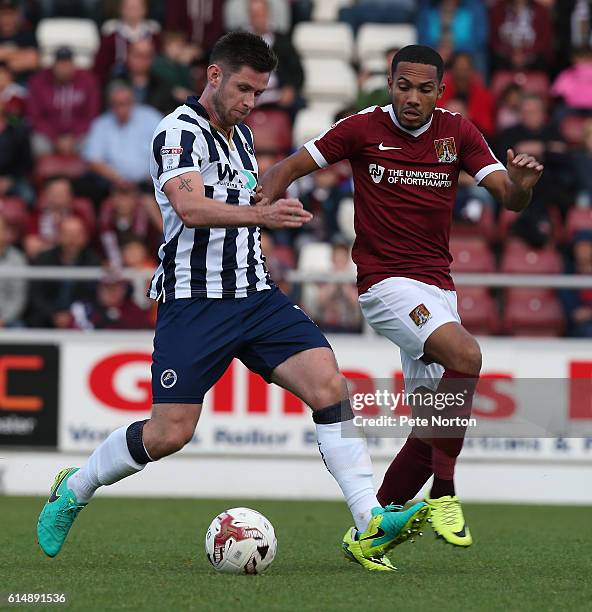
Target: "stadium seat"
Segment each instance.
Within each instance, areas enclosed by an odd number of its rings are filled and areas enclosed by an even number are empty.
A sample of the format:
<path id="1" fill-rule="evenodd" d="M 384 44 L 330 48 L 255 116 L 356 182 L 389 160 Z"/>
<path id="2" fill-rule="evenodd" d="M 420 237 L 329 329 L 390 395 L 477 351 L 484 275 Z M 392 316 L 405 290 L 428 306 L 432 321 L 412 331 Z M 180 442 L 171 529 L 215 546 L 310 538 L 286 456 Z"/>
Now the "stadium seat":
<path id="1" fill-rule="evenodd" d="M 305 272 L 330 272 L 332 267 L 332 249 L 330 244 L 325 242 L 310 242 L 305 244 L 301 247 L 298 262 L 298 270 Z"/>
<path id="2" fill-rule="evenodd" d="M 343 7 L 350 6 L 353 4 L 353 0 L 314 0 L 314 4 L 312 12 L 312 17 L 313 21 L 337 22 L 339 10 Z"/>
<path id="3" fill-rule="evenodd" d="M 293 34 L 293 42 L 297 50 L 303 58 L 307 57 L 318 58 L 335 58 L 348 62 L 352 60 L 354 51 L 354 40 L 351 28 L 346 23 L 330 23 L 302 22 L 296 25 Z"/>
<path id="4" fill-rule="evenodd" d="M 451 233 L 453 238 L 460 237 L 480 237 L 485 239 L 490 243 L 495 241 L 496 237 L 496 230 L 493 209 L 487 205 L 483 205 L 481 209 L 481 214 L 479 219 L 474 222 L 468 221 L 454 221 L 452 226 Z"/>
<path id="5" fill-rule="evenodd" d="M 550 246 L 542 249 L 534 249 L 519 239 L 513 238 L 508 241 L 504 249 L 500 269 L 501 273 L 522 274 L 561 274 L 563 270 L 563 263 L 560 254 L 555 248 Z"/>
<path id="6" fill-rule="evenodd" d="M 497 225 L 497 231 L 494 239 L 502 243 L 508 238 L 512 225 L 516 221 L 520 214 L 506 209 L 501 209 Z M 564 233 L 563 224 L 560 211 L 555 206 L 548 209 L 549 219 L 551 226 L 551 240 L 553 244 L 563 243 L 564 239 Z"/>
<path id="7" fill-rule="evenodd" d="M 505 305 L 503 317 L 503 329 L 506 334 L 517 336 L 561 336 L 565 329 L 565 317 L 561 306 L 554 292 L 547 289 L 513 288 L 507 290 L 505 294 Z"/>
<path id="8" fill-rule="evenodd" d="M 381 90 L 386 90 L 388 86 L 387 76 L 386 72 L 383 74 L 375 74 L 366 79 L 361 86 L 361 90 L 365 93 L 369 93 Z"/>
<path id="9" fill-rule="evenodd" d="M 71 47 L 74 53 L 74 61 L 78 67 L 87 69 L 91 68 L 94 62 L 94 57 L 99 47 L 100 39 L 98 30 L 94 21 L 89 19 L 67 18 L 50 18 L 39 21 L 36 33 L 40 49 L 42 65 L 46 67 L 52 64 L 56 49 L 65 45 Z"/>
<path id="10" fill-rule="evenodd" d="M 292 147 L 292 127 L 289 115 L 286 111 L 279 109 L 256 108 L 250 114 L 245 121 L 253 132 L 256 153 L 288 153 Z"/>
<path id="11" fill-rule="evenodd" d="M 491 273 L 495 271 L 495 263 L 493 255 L 489 248 L 487 241 L 483 238 L 477 237 L 453 237 L 450 242 L 450 250 L 453 260 L 451 267 L 452 271 L 458 273 Z"/>
<path id="12" fill-rule="evenodd" d="M 360 69 L 372 75 L 387 75 L 389 68 L 387 64 L 386 58 L 384 55 L 379 57 L 373 56 L 365 58 L 360 62 Z"/>
<path id="13" fill-rule="evenodd" d="M 550 82 L 547 74 L 539 71 L 521 71 L 499 70 L 494 73 L 491 83 L 491 90 L 496 100 L 498 99 L 508 85 L 512 82 L 516 83 L 527 92 L 537 94 L 545 98 L 549 97 Z"/>
<path id="14" fill-rule="evenodd" d="M 355 100 L 357 93 L 357 79 L 356 74 L 352 67 L 343 60 L 335 59 L 322 59 L 304 58 L 303 63 L 305 78 L 303 93 L 304 97 L 308 99 L 335 101 L 340 103 L 343 108 Z"/>
<path id="15" fill-rule="evenodd" d="M 273 257 L 291 269 L 296 269 L 296 258 L 293 249 L 289 245 L 275 244 L 273 251 Z"/>
<path id="16" fill-rule="evenodd" d="M 309 140 L 319 135 L 328 129 L 334 122 L 334 114 L 321 110 L 314 106 L 298 111 L 294 124 L 294 133 L 293 131 L 294 144 L 297 148 Z"/>
<path id="17" fill-rule="evenodd" d="M 337 220 L 339 229 L 342 235 L 349 241 L 353 241 L 356 238 L 354 226 L 354 202 L 352 198 L 345 198 L 340 201 L 337 214 Z"/>
<path id="18" fill-rule="evenodd" d="M 563 118 L 560 124 L 560 131 L 563 138 L 570 146 L 575 147 L 581 146 L 583 142 L 583 132 L 584 124 L 590 120 L 590 116 L 568 115 Z"/>
<path id="19" fill-rule="evenodd" d="M 388 24 L 366 23 L 360 27 L 356 41 L 356 52 L 358 60 L 363 63 L 370 58 L 383 57 L 388 49 L 396 47 L 401 47 L 417 43 L 417 32 L 415 26 L 408 24 Z"/>
<path id="20" fill-rule="evenodd" d="M 566 242 L 571 242 L 576 232 L 581 231 L 592 231 L 592 208 L 586 208 L 574 207 L 569 210 L 567 217 L 565 228 L 565 238 Z"/>
<path id="21" fill-rule="evenodd" d="M 35 165 L 33 173 L 35 183 L 39 188 L 47 178 L 55 176 L 65 176 L 71 179 L 78 178 L 86 171 L 86 162 L 79 157 L 75 155 L 70 156 L 54 154 L 50 154 L 39 158 Z"/>
<path id="22" fill-rule="evenodd" d="M 8 227 L 9 238 L 9 242 L 19 241 L 22 236 L 28 220 L 28 213 L 26 203 L 18 197 L 10 196 L 0 197 L 0 214 L 4 219 Z"/>
<path id="23" fill-rule="evenodd" d="M 473 334 L 482 335 L 491 335 L 497 333 L 499 329 L 499 315 L 496 303 L 487 288 L 483 287 L 472 287 L 464 286 L 457 288 L 457 309 L 463 325 Z"/>

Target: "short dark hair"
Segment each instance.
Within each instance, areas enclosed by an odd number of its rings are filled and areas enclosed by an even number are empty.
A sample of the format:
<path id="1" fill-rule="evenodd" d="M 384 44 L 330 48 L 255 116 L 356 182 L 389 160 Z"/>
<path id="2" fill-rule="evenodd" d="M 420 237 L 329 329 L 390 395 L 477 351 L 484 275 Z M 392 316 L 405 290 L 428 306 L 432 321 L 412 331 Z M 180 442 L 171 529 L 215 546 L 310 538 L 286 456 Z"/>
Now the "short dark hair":
<path id="1" fill-rule="evenodd" d="M 399 63 L 404 62 L 416 63 L 436 66 L 438 81 L 442 80 L 444 72 L 444 63 L 442 58 L 439 53 L 430 47 L 422 45 L 408 45 L 399 50 L 393 58 L 391 69 L 391 74 L 394 74 Z"/>
<path id="2" fill-rule="evenodd" d="M 276 54 L 260 36 L 246 32 L 230 32 L 218 40 L 213 49 L 210 56 L 210 63 L 218 63 L 226 65 L 233 72 L 238 72 L 242 66 L 247 66 L 260 73 L 269 73 L 276 69 L 278 61 Z"/>

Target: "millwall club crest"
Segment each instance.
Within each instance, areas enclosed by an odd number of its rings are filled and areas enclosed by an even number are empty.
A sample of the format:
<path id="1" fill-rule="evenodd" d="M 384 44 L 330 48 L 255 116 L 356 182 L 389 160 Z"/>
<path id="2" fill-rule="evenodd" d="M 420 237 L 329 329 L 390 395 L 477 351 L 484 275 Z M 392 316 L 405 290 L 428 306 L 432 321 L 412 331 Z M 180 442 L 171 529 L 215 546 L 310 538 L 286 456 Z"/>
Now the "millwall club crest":
<path id="1" fill-rule="evenodd" d="M 380 183 L 384 173 L 385 168 L 377 164 L 369 164 L 369 173 L 373 180 L 376 184 Z"/>
<path id="2" fill-rule="evenodd" d="M 443 138 L 445 139 L 434 140 L 434 144 L 439 162 L 444 163 L 451 163 L 457 161 L 457 153 L 454 139 L 453 137 Z"/>

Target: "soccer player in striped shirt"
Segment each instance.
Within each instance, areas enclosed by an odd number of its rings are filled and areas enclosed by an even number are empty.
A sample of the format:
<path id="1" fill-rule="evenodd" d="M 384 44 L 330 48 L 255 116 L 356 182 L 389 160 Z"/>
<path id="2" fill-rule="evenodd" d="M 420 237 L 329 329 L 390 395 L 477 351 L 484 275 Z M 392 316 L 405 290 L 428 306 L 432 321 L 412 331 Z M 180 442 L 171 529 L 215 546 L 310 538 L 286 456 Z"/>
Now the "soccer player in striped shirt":
<path id="1" fill-rule="evenodd" d="M 275 286 L 266 269 L 260 241 L 260 228 L 298 228 L 312 217 L 296 199 L 279 199 L 269 206 L 257 201 L 257 165 L 251 132 L 242 122 L 266 87 L 277 60 L 265 41 L 250 33 L 230 33 L 221 39 L 214 48 L 207 72 L 208 85 L 199 99 L 193 97 L 160 122 L 152 141 L 151 170 L 156 196 L 164 220 L 164 241 L 159 250 L 160 263 L 152 281 L 148 295 L 159 302 L 152 367 L 152 418 L 113 431 L 80 469 L 66 467 L 57 476 L 38 522 L 38 540 L 46 555 L 57 555 L 75 518 L 100 486 L 112 484 L 145 468 L 147 464 L 178 451 L 193 438 L 205 393 L 215 384 L 235 357 L 263 378 L 293 392 L 312 408 L 320 452 L 325 464 L 341 488 L 356 524 L 346 546 L 346 555 L 369 570 L 394 571 L 385 553 L 392 547 L 418 532 L 427 519 L 428 506 L 421 502 L 408 509 L 379 506 L 372 482 L 372 467 L 365 441 L 355 435 L 346 381 L 339 372 L 333 352 L 318 327 Z"/>
<path id="2" fill-rule="evenodd" d="M 357 266 L 360 309 L 371 326 L 400 348 L 406 392 L 419 398 L 413 407 L 414 415 L 428 420 L 428 427 L 415 427 L 388 470 L 377 498 L 383 503 L 403 504 L 413 498 L 433 474 L 434 479 L 428 500 L 435 533 L 454 546 L 469 546 L 473 542 L 453 483 L 456 460 L 462 448 L 473 396 L 481 368 L 481 353 L 477 342 L 462 325 L 456 307 L 456 294 L 450 272 L 449 236 L 459 173 L 464 168 L 506 208 L 521 212 L 530 202 L 533 189 L 544 168 L 534 157 L 508 150 L 506 168 L 496 159 L 477 127 L 460 115 L 435 107 L 444 90 L 442 59 L 434 49 L 419 45 L 409 45 L 394 56 L 388 80 L 392 103 L 383 107 L 373 106 L 340 121 L 287 159 L 275 165 L 262 178 L 263 192 L 271 202 L 282 195 L 293 180 L 345 158 L 351 162 L 355 188 L 354 199 L 356 239 L 351 254 Z M 433 408 L 439 395 L 451 404 L 444 415 Z M 440 416 L 452 417 L 453 428 L 433 426 Z"/>

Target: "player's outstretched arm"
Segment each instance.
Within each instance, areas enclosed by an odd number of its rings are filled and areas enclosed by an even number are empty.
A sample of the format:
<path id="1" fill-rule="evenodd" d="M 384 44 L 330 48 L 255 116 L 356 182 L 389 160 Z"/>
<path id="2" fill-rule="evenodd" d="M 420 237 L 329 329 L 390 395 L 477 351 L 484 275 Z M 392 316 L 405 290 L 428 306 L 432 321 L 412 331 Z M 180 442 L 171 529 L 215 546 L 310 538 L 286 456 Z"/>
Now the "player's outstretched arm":
<path id="1" fill-rule="evenodd" d="M 263 188 L 263 194 L 270 202 L 274 202 L 284 195 L 289 185 L 294 181 L 301 177 L 319 169 L 319 167 L 310 154 L 303 146 L 301 149 L 287 158 L 275 164 L 265 173 L 261 179 L 261 184 Z"/>
<path id="2" fill-rule="evenodd" d="M 525 154 L 515 155 L 512 149 L 507 150 L 507 172 L 499 171 L 492 172 L 479 183 L 486 188 L 506 209 L 519 212 L 525 209 L 531 201 L 533 188 L 541 177 L 544 167 L 532 156 Z"/>
<path id="3" fill-rule="evenodd" d="M 183 222 L 188 227 L 237 227 L 264 226 L 271 229 L 290 228 L 298 228 L 312 219 L 312 215 L 303 209 L 302 203 L 294 199 L 282 199 L 267 207 L 232 205 L 206 197 L 203 181 L 200 172 L 188 172 L 168 180 L 164 185 L 163 190 L 169 201 Z"/>

